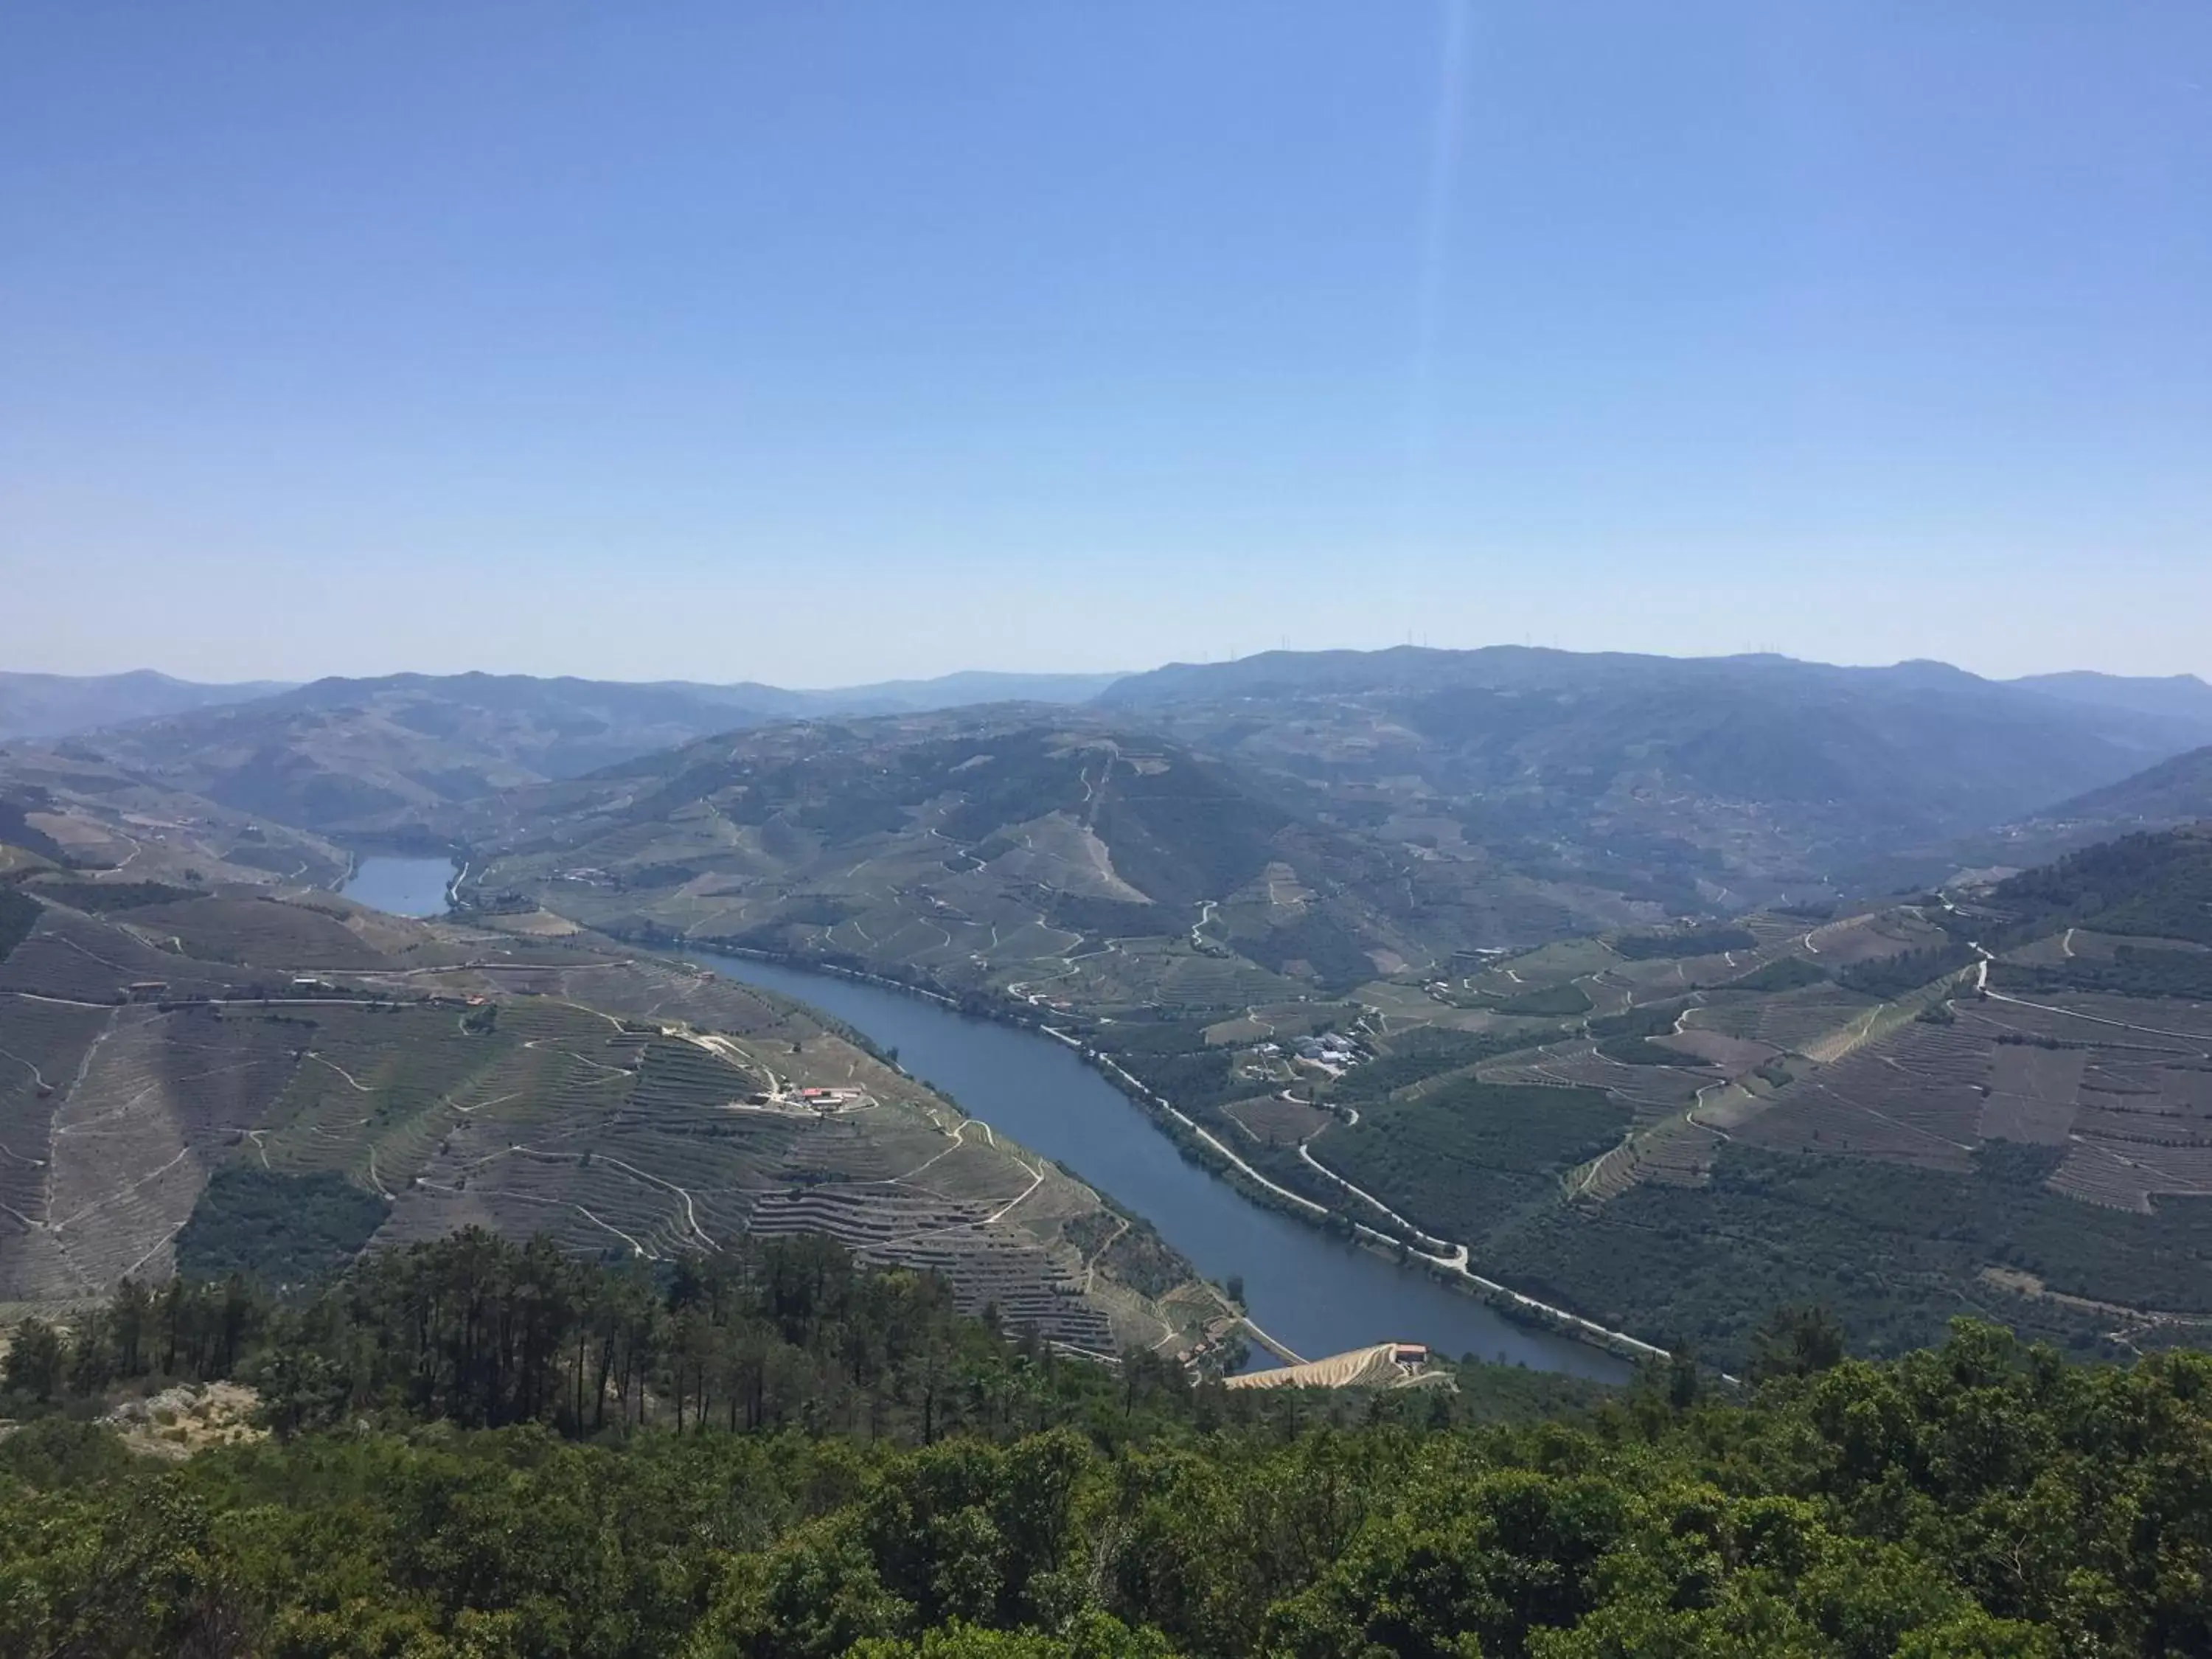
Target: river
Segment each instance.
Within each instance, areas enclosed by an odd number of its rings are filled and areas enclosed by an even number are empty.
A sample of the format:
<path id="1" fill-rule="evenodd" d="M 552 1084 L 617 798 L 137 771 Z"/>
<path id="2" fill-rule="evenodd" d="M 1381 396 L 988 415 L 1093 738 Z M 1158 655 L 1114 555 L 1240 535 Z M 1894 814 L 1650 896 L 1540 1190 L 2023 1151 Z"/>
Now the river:
<path id="1" fill-rule="evenodd" d="M 358 856 L 353 875 L 340 890 L 345 897 L 393 915 L 422 917 L 444 915 L 447 908 L 447 893 L 459 868 L 451 859 L 380 855 Z"/>
<path id="2" fill-rule="evenodd" d="M 1311 1358 L 1392 1340 L 1425 1343 L 1437 1351 L 1620 1382 L 1630 1370 L 1620 1358 L 1572 1340 L 1514 1324 L 1473 1297 L 1245 1198 L 1188 1160 L 1137 1106 L 1066 1046 L 1030 1031 L 970 1017 L 895 989 L 752 958 L 692 951 L 689 958 L 733 979 L 781 993 L 827 1012 L 897 1054 L 901 1067 L 954 1098 L 965 1110 L 1054 1160 L 1152 1224 L 1211 1280 L 1242 1276 L 1249 1316 L 1272 1337 Z"/>

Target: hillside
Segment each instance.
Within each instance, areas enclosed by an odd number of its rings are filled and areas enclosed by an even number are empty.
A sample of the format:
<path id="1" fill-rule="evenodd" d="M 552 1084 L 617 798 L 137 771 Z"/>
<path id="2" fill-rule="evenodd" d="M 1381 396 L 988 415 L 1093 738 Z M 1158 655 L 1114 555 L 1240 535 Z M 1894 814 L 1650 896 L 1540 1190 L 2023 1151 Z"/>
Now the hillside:
<path id="1" fill-rule="evenodd" d="M 1454 951 L 1517 947 L 1609 927 L 1838 898 L 1940 878 L 1957 866 L 1959 838 L 2091 780 L 2117 779 L 2174 740 L 2166 721 L 2010 690 L 1936 664 L 1854 671 L 1765 658 L 1705 661 L 1505 650 L 1283 653 L 1124 678 L 1087 709 L 996 711 L 757 728 L 611 767 L 571 784 L 474 804 L 434 821 L 477 854 L 480 892 L 515 889 L 599 926 L 855 960 L 992 991 L 1052 982 L 1076 1005 L 1269 999 L 1448 963 Z"/>
<path id="2" fill-rule="evenodd" d="M 0 672 L 0 739 L 48 739 L 94 728 L 262 697 L 288 689 L 279 682 L 210 684 L 188 682 L 143 670 L 122 674 L 79 677 Z"/>
<path id="3" fill-rule="evenodd" d="M 342 880 L 350 864 L 348 854 L 320 837 L 173 789 L 88 755 L 13 744 L 0 750 L 0 878 L 20 866 L 45 863 L 137 882 L 332 884 Z"/>
<path id="4" fill-rule="evenodd" d="M 2162 828 L 2212 817 L 2212 745 L 2179 755 L 2117 783 L 2063 801 L 2036 815 L 2039 822 L 2052 825 L 2091 826 L 2106 830 Z"/>
<path id="5" fill-rule="evenodd" d="M 1588 887 L 1534 884 L 1485 848 L 1412 840 L 1401 818 L 1364 830 L 1339 823 L 1333 795 L 1091 715 L 1042 724 L 1009 714 L 760 728 L 505 801 L 471 825 L 470 898 L 488 912 L 538 904 L 609 932 L 845 963 L 1050 1021 L 1203 1127 L 1274 1184 L 1418 1252 L 1666 1346 L 1684 1340 L 1736 1364 L 1759 1317 L 1778 1301 L 1828 1303 L 1860 1343 L 1893 1352 L 1930 1341 L 1959 1302 L 2066 1344 L 2172 1341 L 2211 1327 L 2212 1211 L 2212 986 L 2199 945 L 2201 843 L 2184 835 L 1987 891 L 1751 908 L 1724 922 L 1683 923 Z M 1853 1262 L 1899 1261 L 1896 1273 L 1860 1275 Z M 1353 1057 L 1314 1046 L 1334 1032 Z"/>
<path id="6" fill-rule="evenodd" d="M 1267 999 L 1443 959 L 1455 940 L 1492 942 L 1558 933 L 1632 914 L 1611 894 L 1526 879 L 1478 854 L 1441 859 L 1328 822 L 1307 797 L 1190 750 L 1073 712 L 1052 720 L 1018 708 L 886 720 L 761 727 L 482 805 L 453 823 L 472 857 L 468 894 L 495 905 L 512 890 L 605 930 L 853 960 L 979 990 L 1053 981 L 1058 995 L 1105 1003 Z"/>
<path id="7" fill-rule="evenodd" d="M 1328 837 L 1255 794 L 1210 793 L 1231 779 L 1166 747 L 1140 751 L 1066 732 L 964 732 L 927 768 L 902 775 L 897 749 L 832 732 L 756 734 L 668 767 L 659 794 L 639 775 L 592 780 L 574 823 L 597 826 L 573 844 L 495 858 L 479 900 L 513 883 L 558 909 L 610 927 L 845 961 L 1043 1017 L 1178 1107 L 1276 1184 L 1417 1251 L 1665 1345 L 1682 1340 L 1739 1364 L 1759 1319 L 1780 1301 L 1826 1303 L 1859 1342 L 1888 1352 L 1931 1341 L 1958 1301 L 2067 1345 L 2168 1342 L 2212 1328 L 2212 977 L 2197 934 L 2212 899 L 2201 840 L 2183 834 L 1978 893 L 1743 916 L 1727 925 L 1623 927 L 1512 954 L 1458 953 L 1447 969 L 1376 953 L 1338 981 L 1304 975 L 1311 958 L 1271 969 L 1259 917 L 1299 907 L 1278 929 L 1393 926 L 1347 881 L 1322 902 L 1305 860 L 1331 857 Z M 1176 830 L 1201 837 L 1220 871 L 1261 861 L 1262 875 L 1176 933 L 1162 922 L 1194 862 Z M 1024 803 L 1056 779 L 1053 810 L 1010 829 L 993 788 L 1016 777 Z M 1852 1265 L 1875 1258 L 1899 1267 L 1869 1277 Z M 966 787 L 935 793 L 953 768 Z"/>
<path id="8" fill-rule="evenodd" d="M 1943 1308 L 1966 1303 L 2065 1343 L 2171 1341 L 2212 1318 L 2197 1282 L 2212 1147 L 2199 1078 L 2212 1064 L 2194 841 L 2172 837 L 1999 887 L 1843 902 L 1854 860 L 2027 794 L 2022 778 L 2100 769 L 2154 735 L 2134 713 L 2089 710 L 1928 664 L 1864 672 L 1753 659 L 1686 664 L 1534 653 L 1385 654 L 1395 690 L 1343 690 L 1374 662 L 1354 653 L 1290 666 L 1337 690 L 1266 692 L 1283 664 L 1231 665 L 1253 699 L 1132 698 L 1126 683 L 1096 708 L 1024 706 L 759 725 L 623 760 L 585 775 L 416 803 L 397 816 L 466 849 L 470 937 L 583 928 L 642 942 L 743 948 L 861 968 L 1054 1023 L 1194 1120 L 1277 1186 L 1420 1253 L 1666 1345 L 1684 1338 L 1739 1364 L 1758 1317 L 1781 1299 L 1832 1303 L 1858 1341 L 1888 1352 L 1930 1340 Z M 535 687 L 471 690 L 488 725 L 457 739 L 477 749 L 543 712 Z M 345 728 L 409 732 L 404 687 Z M 192 952 L 193 933 L 158 904 L 138 935 Z M 376 971 L 375 963 L 287 956 L 280 965 Z M 1847 1268 L 1873 1255 L 1910 1265 L 1870 1279 Z M 565 994 L 620 1017 L 604 984 Z"/>
<path id="9" fill-rule="evenodd" d="M 2174 830 L 2130 836 L 2072 854 L 2051 865 L 2008 878 L 1990 890 L 1987 899 L 2011 919 L 2014 935 L 2048 935 L 2059 929 L 2133 937 L 2152 945 L 2172 943 L 2212 948 L 2212 823 L 2201 823 Z"/>
<path id="10" fill-rule="evenodd" d="M 78 739 L 79 746 L 162 783 L 239 809 L 321 832 L 392 834 L 418 828 L 443 807 L 488 793 L 579 773 L 718 730 L 775 717 L 774 709 L 746 699 L 747 688 L 633 685 L 474 674 L 441 678 L 404 674 L 378 680 L 322 680 L 269 698 L 140 723 Z"/>
<path id="11" fill-rule="evenodd" d="M 2212 686 L 2196 675 L 2184 674 L 2159 678 L 2117 676 L 2083 671 L 2071 671 L 2021 678 L 2008 684 L 2062 699 L 2176 719 L 2199 721 L 2212 720 Z"/>
<path id="12" fill-rule="evenodd" d="M 2178 828 L 2212 818 L 2212 746 L 2202 746 L 2172 757 L 2112 784 L 2066 799 L 1986 832 L 1963 836 L 1950 849 L 1952 863 L 1960 871 L 1987 877 L 2048 864 L 2122 836 Z"/>
<path id="13" fill-rule="evenodd" d="M 955 1109 L 791 1003 L 673 965 L 569 939 L 407 922 L 336 899 L 40 871 L 0 887 L 0 1302 L 62 1302 L 104 1294 L 122 1279 L 164 1279 L 180 1255 L 283 1282 L 345 1260 L 365 1245 L 435 1237 L 464 1224 L 551 1237 L 568 1250 L 658 1261 L 739 1235 L 826 1231 L 872 1259 L 940 1269 L 961 1301 L 1086 1350 L 1193 1342 L 1221 1307 L 1148 1232 L 1115 1228 L 1090 1190 L 997 1136 L 974 1134 Z"/>
<path id="14" fill-rule="evenodd" d="M 1531 875 L 1604 886 L 1674 912 L 1735 908 L 1926 880 L 1947 869 L 1954 840 L 2123 776 L 2212 737 L 2212 712 L 2199 719 L 2067 701 L 1925 662 L 1857 670 L 1765 657 L 1687 659 L 1498 647 L 1463 653 L 1401 648 L 1375 653 L 1270 653 L 1227 664 L 1175 666 L 1119 682 L 1100 703 L 1168 737 L 1263 772 L 1294 778 L 1331 811 L 1395 836 L 1427 837 L 1441 849 L 1472 843 Z"/>
<path id="15" fill-rule="evenodd" d="M 1840 896 L 1938 878 L 1956 865 L 1960 842 L 2212 740 L 2212 720 L 2073 700 L 1978 679 L 1937 663 L 1851 670 L 1771 658 L 1686 659 L 1498 648 L 1471 652 L 1285 653 L 1121 678 L 973 675 L 803 693 L 763 685 L 633 684 L 483 675 L 321 681 L 270 697 L 143 722 L 74 739 L 77 751 L 240 811 L 340 839 L 439 839 L 480 829 L 489 797 L 616 769 L 720 734 L 785 721 L 913 720 L 926 744 L 933 706 L 980 698 L 1097 696 L 1091 704 L 1013 717 L 1032 726 L 1061 723 L 1137 746 L 1164 744 L 1235 770 L 1249 790 L 1399 879 L 1409 863 L 1433 890 L 1401 905 L 1412 937 L 1353 930 L 1361 950 L 1526 942 L 1616 921 Z M 1192 900 L 1227 898 L 1211 872 L 1193 877 Z M 1452 925 L 1424 931 L 1416 918 L 1456 910 Z"/>
<path id="16" fill-rule="evenodd" d="M 2212 1478 L 2212 1364 L 2196 1353 L 2081 1367 L 1962 1318 L 1941 1348 L 1885 1365 L 1848 1359 L 1817 1315 L 1776 1321 L 1755 1395 L 1723 1400 L 1688 1366 L 1593 1410 L 1555 1395 L 1544 1421 L 1483 1425 L 1482 1398 L 1514 1373 L 1457 1365 L 1416 1391 L 1223 1391 L 1133 1351 L 1115 1371 L 1022 1343 L 947 1310 L 932 1285 L 793 1251 L 730 1252 L 659 1286 L 467 1237 L 368 1264 L 306 1317 L 276 1317 L 241 1291 L 116 1304 L 65 1343 L 44 1327 L 19 1331 L 7 1397 L 38 1419 L 0 1445 L 0 1523 L 13 1593 L 0 1603 L 0 1647 L 21 1654 L 463 1653 L 496 1659 L 757 1654 L 806 1659 L 1155 1659 L 1291 1656 L 2002 1659 L 2197 1653 L 2212 1631 L 2212 1542 L 2202 1495 Z M 173 1385 L 137 1401 L 135 1439 L 60 1414 L 58 1376 L 137 1387 L 178 1374 L 248 1377 L 264 1389 L 259 1417 L 188 1456 L 216 1385 Z"/>
<path id="17" fill-rule="evenodd" d="M 444 677 L 404 674 L 374 679 L 325 679 L 255 700 L 122 726 L 78 738 L 77 747 L 176 788 L 318 832 L 389 836 L 417 834 L 454 804 L 544 781 L 573 777 L 718 732 L 836 712 L 891 713 L 1017 696 L 1071 702 L 1097 692 L 1111 677 L 967 674 L 825 691 L 794 691 L 763 684 L 638 684 L 472 673 Z"/>
<path id="18" fill-rule="evenodd" d="M 1198 1012 L 1146 1027 L 1066 1015 L 1082 1036 L 1236 1143 L 1269 1178 L 1443 1261 L 1464 1244 L 1476 1272 L 1656 1340 L 1686 1341 L 1736 1364 L 1765 1310 L 1784 1301 L 1830 1305 L 1857 1342 L 1892 1352 L 1928 1342 L 1957 1303 L 2074 1346 L 2201 1340 L 2212 1328 L 2212 839 L 2184 831 L 2121 842 L 1978 892 L 1816 914 L 1755 913 L 1729 927 L 1609 935 L 1547 946 L 1420 983 L 1378 979 L 1340 1004 Z M 1291 1034 L 1332 1028 L 1352 1035 L 1358 1058 L 1310 1060 Z"/>

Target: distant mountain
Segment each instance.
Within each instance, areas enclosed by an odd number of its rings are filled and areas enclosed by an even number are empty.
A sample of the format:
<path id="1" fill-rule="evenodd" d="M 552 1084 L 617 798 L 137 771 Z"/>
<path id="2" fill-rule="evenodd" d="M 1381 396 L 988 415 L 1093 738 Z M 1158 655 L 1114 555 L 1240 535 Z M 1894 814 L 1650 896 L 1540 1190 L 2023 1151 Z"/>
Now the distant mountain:
<path id="1" fill-rule="evenodd" d="M 596 927 L 805 953 L 859 956 L 878 968 L 935 973 L 955 983 L 1066 975 L 1069 953 L 1097 952 L 1127 988 L 1152 987 L 1156 976 L 1240 981 L 1258 998 L 1360 981 L 1397 962 L 1436 960 L 1430 939 L 1492 941 L 1600 925 L 1631 914 L 1607 894 L 1570 902 L 1482 860 L 1439 860 L 1322 821 L 1276 785 L 1174 744 L 1118 730 L 1079 710 L 1061 716 L 1019 705 L 836 724 L 780 725 L 719 737 L 574 780 L 479 801 L 449 823 L 471 849 L 477 896 L 521 890 Z"/>
<path id="2" fill-rule="evenodd" d="M 479 674 L 324 680 L 242 702 L 185 711 L 76 737 L 73 746 L 174 790 L 338 839 L 450 832 L 480 822 L 488 797 L 636 764 L 690 766 L 687 746 L 781 721 L 888 721 L 858 739 L 882 764 L 934 764 L 907 751 L 939 705 L 991 704 L 990 729 L 1068 729 L 1133 752 L 1174 750 L 1221 769 L 1313 831 L 1416 860 L 1413 893 L 1377 912 L 1458 911 L 1465 937 L 1484 943 L 1554 936 L 1630 917 L 1705 913 L 1888 890 L 1946 874 L 1966 841 L 2212 742 L 2212 720 L 2057 696 L 1927 661 L 1851 669 L 1763 655 L 1702 659 L 1497 648 L 1280 653 L 1122 677 L 974 674 L 804 692 L 757 684 L 627 683 Z M 1064 810 L 1081 765 L 1028 799 L 1007 781 L 1006 823 Z M 1393 951 L 1442 935 L 1425 923 L 1393 944 L 1360 921 L 1357 949 Z M 1194 878 L 1187 893 L 1145 890 L 1161 902 L 1226 898 L 1218 882 Z M 1089 693 L 1092 701 L 1053 710 L 1041 702 Z M 817 728 L 800 741 L 835 750 L 837 739 Z"/>
<path id="3" fill-rule="evenodd" d="M 217 684 L 191 683 L 143 670 L 112 675 L 84 677 L 0 672 L 0 738 L 52 738 L 103 726 L 257 698 L 287 689 L 283 682 L 257 682 Z"/>
<path id="4" fill-rule="evenodd" d="M 0 883 L 27 863 L 48 862 L 82 871 L 109 872 L 127 882 L 332 884 L 343 878 L 350 865 L 347 854 L 319 838 L 199 797 L 163 787 L 143 775 L 82 754 L 13 743 L 0 750 Z"/>
<path id="5" fill-rule="evenodd" d="M 1175 665 L 1121 681 L 1099 698 L 1100 708 L 1247 766 L 1297 777 L 1340 811 L 1474 844 L 1560 881 L 1594 882 L 1681 909 L 1754 903 L 1828 883 L 1863 888 L 1926 878 L 1921 853 L 2069 796 L 2107 785 L 2212 737 L 2212 720 L 2062 698 L 1927 661 L 1856 669 L 1764 655 L 1692 659 L 1506 647 L 1457 652 L 1401 647 L 1372 653 L 1265 653 L 1229 664 Z"/>
<path id="6" fill-rule="evenodd" d="M 77 745 L 172 787 L 316 831 L 377 835 L 414 825 L 449 804 L 595 769 L 707 733 L 781 717 L 750 689 L 624 684 L 479 674 L 440 677 L 404 674 L 369 680 L 325 679 L 249 702 L 203 709 L 88 735 Z"/>
<path id="7" fill-rule="evenodd" d="M 1016 702 L 1053 704 L 1076 704 L 1092 699 L 1127 677 L 1122 674 L 1038 674 L 972 671 L 921 680 L 890 681 L 813 692 L 786 694 L 808 704 L 801 712 L 811 714 L 926 712 L 978 704 Z"/>
<path id="8" fill-rule="evenodd" d="M 1170 1002 L 1224 975 L 1258 1000 L 1582 932 L 1896 888 L 1948 873 L 1956 835 L 1989 827 L 2069 781 L 2124 776 L 2156 744 L 2164 723 L 2007 689 L 1935 663 L 1859 671 L 1758 658 L 1710 662 L 1513 652 L 1344 653 L 1236 667 L 1237 694 L 1206 701 L 1206 673 L 1180 675 L 1182 696 L 1148 702 L 1125 681 L 1091 707 L 1055 712 L 1018 705 L 940 714 L 766 726 L 633 759 L 570 781 L 477 800 L 442 822 L 470 849 L 483 891 L 522 890 L 592 927 L 860 960 L 960 987 L 1114 980 L 1117 994 Z"/>
<path id="9" fill-rule="evenodd" d="M 2179 755 L 2113 785 L 2067 800 L 2036 814 L 2038 821 L 2084 825 L 2109 833 L 2134 829 L 2168 827 L 2212 817 L 2212 745 Z"/>
<path id="10" fill-rule="evenodd" d="M 1175 664 L 1121 678 L 1098 699 L 1109 707 L 1135 707 L 1180 702 L 1306 695 L 1413 695 L 1474 686 L 1504 691 L 1588 691 L 1638 688 L 1659 682 L 1745 687 L 1776 683 L 1815 682 L 1847 686 L 1888 686 L 1936 690 L 1990 684 L 1947 663 L 1917 659 L 1884 667 L 1838 666 L 1760 653 L 1715 658 L 1682 658 L 1633 653 L 1580 653 L 1543 647 L 1493 646 L 1462 650 L 1398 646 L 1374 651 L 1267 652 L 1220 664 Z"/>
<path id="11" fill-rule="evenodd" d="M 2184 674 L 2159 678 L 2121 677 L 2086 671 L 2072 671 L 2018 678 L 2006 684 L 2072 702 L 2212 725 L 2212 685 L 2194 675 Z"/>
<path id="12" fill-rule="evenodd" d="M 823 691 L 796 691 L 759 684 L 629 683 L 472 673 L 437 677 L 409 673 L 369 679 L 326 678 L 254 699 L 124 725 L 80 738 L 80 747 L 177 788 L 316 831 L 379 836 L 416 826 L 442 808 L 495 792 L 584 774 L 709 735 L 781 720 L 906 712 L 973 700 L 1072 700 L 1100 690 L 1113 677 L 968 674 Z"/>

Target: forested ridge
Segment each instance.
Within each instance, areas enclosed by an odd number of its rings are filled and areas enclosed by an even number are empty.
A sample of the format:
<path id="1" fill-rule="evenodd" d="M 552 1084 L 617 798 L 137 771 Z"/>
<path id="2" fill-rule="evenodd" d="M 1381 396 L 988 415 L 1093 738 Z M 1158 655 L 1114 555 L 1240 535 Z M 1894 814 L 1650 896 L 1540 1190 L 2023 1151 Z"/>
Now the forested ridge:
<path id="1" fill-rule="evenodd" d="M 126 1289 L 69 1331 L 19 1327 L 6 1364 L 7 1410 L 29 1420 L 0 1443 L 0 1653 L 33 1655 L 946 1655 L 1924 1656 L 2156 1655 L 2205 1652 L 2212 1633 L 2212 1357 L 2166 1352 L 2127 1367 L 2078 1364 L 1964 1320 L 1945 1346 L 1879 1365 L 1845 1358 L 1832 1323 L 1802 1310 L 1769 1326 L 1753 1390 L 1723 1399 L 1687 1364 L 1595 1405 L 1564 1385 L 1536 1420 L 1494 1422 L 1486 1367 L 1460 1370 L 1461 1390 L 1327 1395 L 1234 1393 L 1133 1354 L 1118 1369 L 1072 1358 L 957 1312 L 934 1279 L 863 1269 L 820 1240 L 755 1243 L 653 1276 L 471 1234 L 367 1259 L 340 1284 L 283 1304 L 240 1282 Z M 232 1374 L 259 1386 L 270 1437 L 167 1466 L 131 1455 L 85 1413 L 129 1379 Z"/>
<path id="2" fill-rule="evenodd" d="M 763 1431 L 785 1427 L 927 1443 L 957 1431 L 1001 1434 L 1072 1420 L 1122 1386 L 1104 1369 L 1074 1363 L 1033 1337 L 958 1314 L 945 1281 L 915 1271 L 863 1268 L 836 1243 L 817 1235 L 736 1242 L 653 1271 L 641 1263 L 611 1266 L 567 1255 L 543 1237 L 521 1243 L 474 1228 L 433 1243 L 372 1253 L 328 1287 L 288 1299 L 269 1297 L 241 1276 L 148 1287 L 126 1280 L 106 1305 L 76 1318 L 68 1332 L 33 1317 L 15 1330 L 4 1370 L 10 1414 L 67 1407 L 144 1379 L 243 1380 L 258 1389 L 266 1424 L 288 1437 L 361 1420 L 437 1421 L 470 1431 L 537 1423 L 570 1438 L 638 1431 Z M 1180 1372 L 1147 1355 L 1127 1367 L 1126 1386 L 1144 1392 Z"/>

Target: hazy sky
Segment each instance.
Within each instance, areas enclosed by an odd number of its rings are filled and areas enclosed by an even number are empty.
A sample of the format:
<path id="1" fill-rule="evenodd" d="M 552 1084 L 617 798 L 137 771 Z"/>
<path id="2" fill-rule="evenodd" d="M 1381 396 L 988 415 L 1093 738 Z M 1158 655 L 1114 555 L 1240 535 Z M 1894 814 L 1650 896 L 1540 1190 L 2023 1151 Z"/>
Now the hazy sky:
<path id="1" fill-rule="evenodd" d="M 832 684 L 971 667 L 1108 669 L 1275 647 L 1518 641 L 1694 653 L 1762 647 L 1852 662 L 1938 655 L 1992 673 L 2066 666 L 2212 673 L 2212 6 L 2201 0 L 713 0 L 696 4 L 14 0 L 0 18 L 0 666 L 88 672 L 147 665 L 201 678 L 471 668 Z"/>

